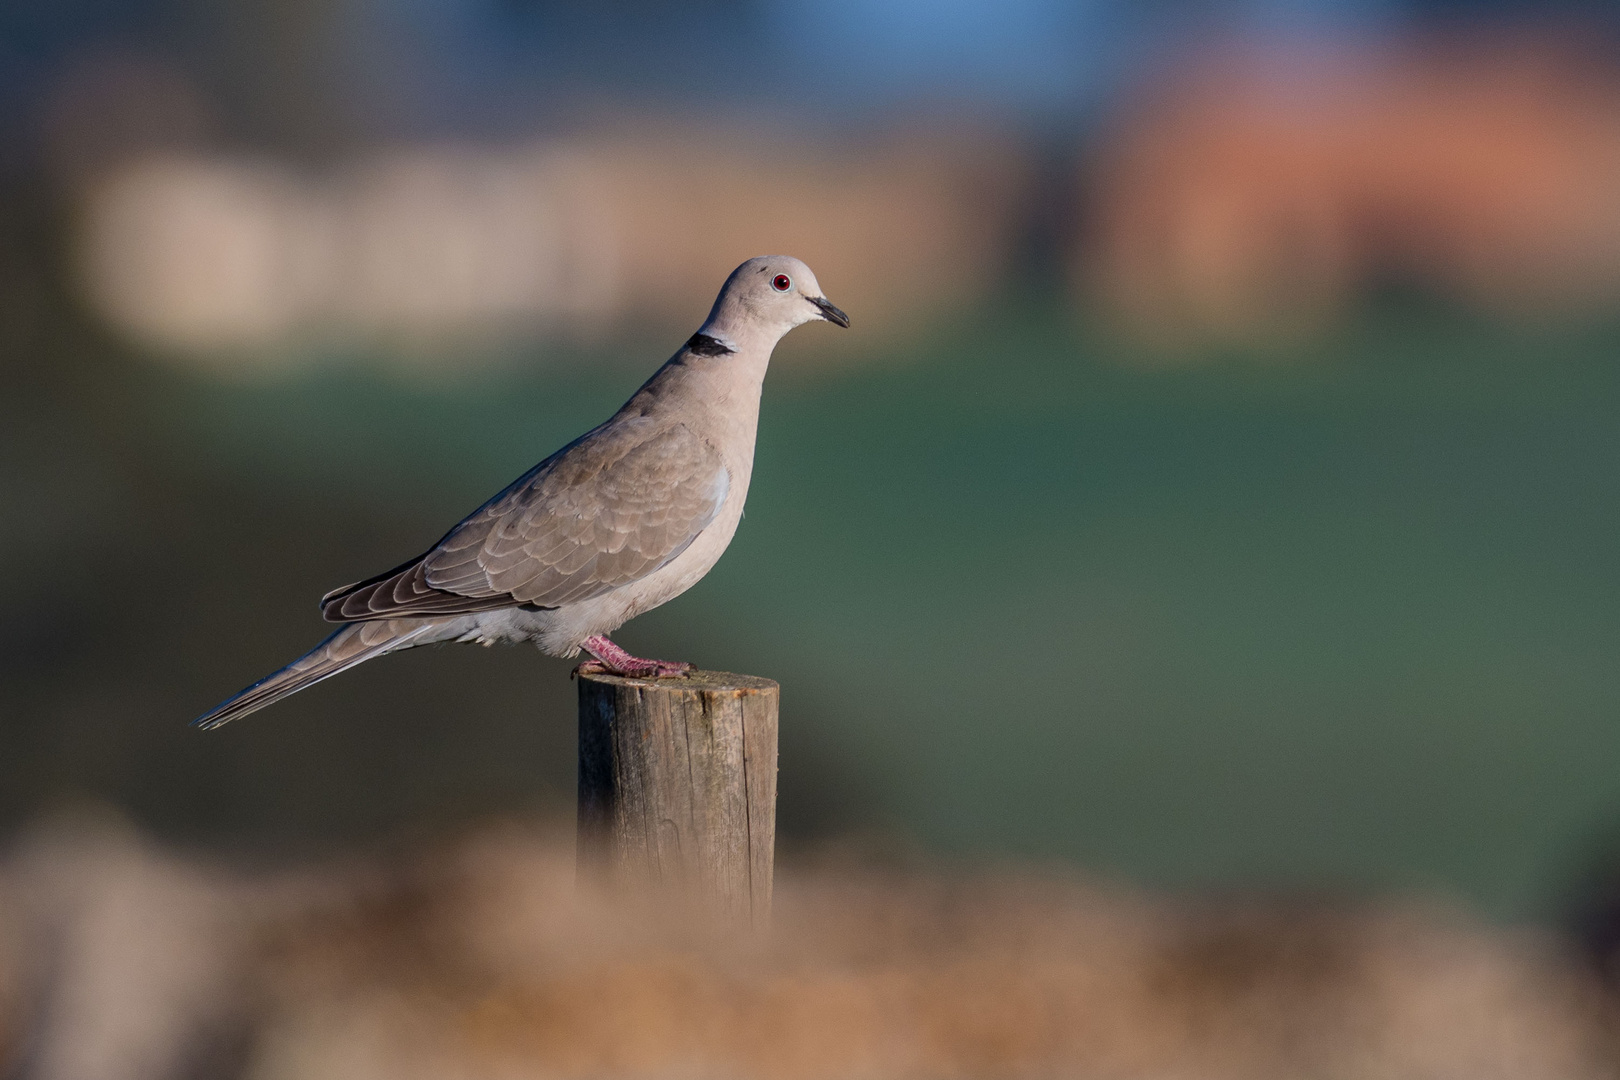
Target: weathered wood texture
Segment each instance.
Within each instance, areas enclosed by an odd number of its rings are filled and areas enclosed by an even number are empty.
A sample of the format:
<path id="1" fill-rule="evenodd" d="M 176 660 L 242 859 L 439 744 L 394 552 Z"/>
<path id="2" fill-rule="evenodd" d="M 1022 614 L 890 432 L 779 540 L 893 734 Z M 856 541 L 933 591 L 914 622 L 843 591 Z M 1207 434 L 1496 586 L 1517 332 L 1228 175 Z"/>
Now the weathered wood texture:
<path id="1" fill-rule="evenodd" d="M 700 670 L 683 679 L 634 679 L 593 673 L 579 676 L 579 859 L 582 873 L 601 874 L 621 886 L 640 889 L 679 889 L 719 911 L 761 926 L 768 920 L 772 893 L 777 765 L 779 685 L 774 680 Z"/>

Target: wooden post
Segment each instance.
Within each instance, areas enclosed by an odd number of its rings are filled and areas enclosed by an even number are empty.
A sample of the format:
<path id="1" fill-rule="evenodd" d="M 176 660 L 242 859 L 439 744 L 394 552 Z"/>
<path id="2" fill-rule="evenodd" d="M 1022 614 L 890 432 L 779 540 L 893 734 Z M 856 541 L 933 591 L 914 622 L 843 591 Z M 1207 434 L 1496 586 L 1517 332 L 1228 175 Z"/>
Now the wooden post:
<path id="1" fill-rule="evenodd" d="M 590 673 L 579 676 L 579 862 L 582 873 L 602 875 L 619 886 L 639 890 L 678 890 L 734 919 L 762 927 L 768 922 L 772 895 L 777 761 L 779 685 L 772 680 L 728 673 L 695 671 L 685 678 L 653 680 Z"/>

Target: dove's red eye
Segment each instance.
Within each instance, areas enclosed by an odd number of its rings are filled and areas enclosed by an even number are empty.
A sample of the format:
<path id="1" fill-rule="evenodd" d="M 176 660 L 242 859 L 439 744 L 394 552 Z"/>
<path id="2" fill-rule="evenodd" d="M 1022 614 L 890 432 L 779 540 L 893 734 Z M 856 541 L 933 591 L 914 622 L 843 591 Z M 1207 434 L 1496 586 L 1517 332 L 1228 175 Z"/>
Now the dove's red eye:
<path id="1" fill-rule="evenodd" d="M 772 285 L 777 291 L 784 292 L 788 291 L 792 286 L 792 281 L 786 274 L 778 274 L 772 281 Z"/>

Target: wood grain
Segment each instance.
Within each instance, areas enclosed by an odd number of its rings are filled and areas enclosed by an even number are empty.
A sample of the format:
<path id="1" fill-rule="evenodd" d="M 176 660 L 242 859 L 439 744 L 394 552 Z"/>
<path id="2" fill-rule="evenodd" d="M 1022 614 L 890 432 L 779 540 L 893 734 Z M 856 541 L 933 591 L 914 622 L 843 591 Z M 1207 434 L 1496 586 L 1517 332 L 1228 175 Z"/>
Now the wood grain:
<path id="1" fill-rule="evenodd" d="M 779 687 L 772 679 L 697 670 L 684 679 L 638 679 L 589 673 L 579 676 L 579 862 L 581 873 L 601 875 L 621 886 L 645 891 L 676 890 L 729 917 L 763 926 L 769 919 L 773 878 Z"/>

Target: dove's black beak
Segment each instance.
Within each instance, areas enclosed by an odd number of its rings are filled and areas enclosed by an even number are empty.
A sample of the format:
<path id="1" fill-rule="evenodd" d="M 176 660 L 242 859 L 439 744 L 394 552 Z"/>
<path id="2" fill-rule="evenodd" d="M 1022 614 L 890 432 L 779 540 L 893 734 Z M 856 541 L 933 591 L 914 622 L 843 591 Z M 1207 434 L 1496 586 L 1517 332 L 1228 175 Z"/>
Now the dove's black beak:
<path id="1" fill-rule="evenodd" d="M 850 327 L 850 320 L 845 313 L 822 297 L 808 297 L 809 301 L 819 309 L 821 317 L 842 327 L 846 328 Z"/>

